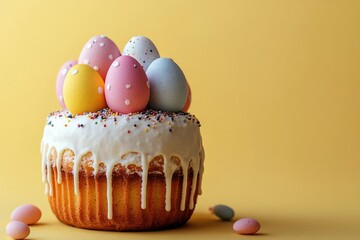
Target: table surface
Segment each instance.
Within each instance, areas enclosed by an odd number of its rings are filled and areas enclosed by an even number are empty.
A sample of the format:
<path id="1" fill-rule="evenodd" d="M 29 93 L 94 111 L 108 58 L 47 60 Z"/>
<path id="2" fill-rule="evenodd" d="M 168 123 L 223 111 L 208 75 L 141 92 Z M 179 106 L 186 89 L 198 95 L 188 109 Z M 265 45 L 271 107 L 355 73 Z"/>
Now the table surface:
<path id="1" fill-rule="evenodd" d="M 236 215 L 232 221 L 222 221 L 208 211 L 208 207 L 213 205 L 206 196 L 199 196 L 198 203 L 196 210 L 188 223 L 181 227 L 174 229 L 159 231 L 137 232 L 111 232 L 80 229 L 65 225 L 58 221 L 52 213 L 46 199 L 44 194 L 38 193 L 40 189 L 34 189 L 34 191 L 25 191 L 21 192 L 21 187 L 18 187 L 19 193 L 14 194 L 14 189 L 10 189 L 2 197 L 0 208 L 0 239 L 11 239 L 6 237 L 5 228 L 12 210 L 21 203 L 28 202 L 23 198 L 33 199 L 31 203 L 35 204 L 41 208 L 43 215 L 39 223 L 31 227 L 31 233 L 28 239 L 36 240 L 79 239 L 101 239 L 105 240 L 118 239 L 182 239 L 186 237 L 193 239 L 253 239 L 257 238 L 264 239 L 354 239 L 360 239 L 360 222 L 358 206 L 343 206 L 341 196 L 334 200 L 339 203 L 339 207 L 334 209 L 322 208 L 316 208 L 299 204 L 295 206 L 288 205 L 284 203 L 280 205 L 267 205 L 244 204 L 244 206 L 238 205 L 234 202 L 230 204 L 234 208 Z M 243 217 L 251 217 L 255 218 L 260 222 L 262 226 L 259 232 L 254 236 L 236 234 L 232 229 L 233 221 Z M 38 196 L 33 195 L 29 197 L 32 192 L 38 194 Z"/>

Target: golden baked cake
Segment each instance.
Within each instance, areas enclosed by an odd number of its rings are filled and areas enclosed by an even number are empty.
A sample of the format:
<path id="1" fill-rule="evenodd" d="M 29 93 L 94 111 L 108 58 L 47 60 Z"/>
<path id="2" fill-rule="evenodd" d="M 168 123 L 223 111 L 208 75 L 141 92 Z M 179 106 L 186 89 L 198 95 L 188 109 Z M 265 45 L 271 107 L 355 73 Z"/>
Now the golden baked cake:
<path id="1" fill-rule="evenodd" d="M 64 223 L 83 228 L 110 230 L 143 230 L 173 227 L 184 224 L 190 217 L 194 209 L 197 197 L 201 192 L 201 180 L 203 169 L 204 154 L 199 130 L 200 122 L 191 114 L 162 112 L 150 110 L 131 115 L 115 113 L 108 108 L 98 112 L 74 116 L 67 112 L 54 112 L 48 118 L 44 133 L 42 144 L 42 156 L 43 180 L 46 184 L 49 201 L 52 209 L 57 217 Z"/>

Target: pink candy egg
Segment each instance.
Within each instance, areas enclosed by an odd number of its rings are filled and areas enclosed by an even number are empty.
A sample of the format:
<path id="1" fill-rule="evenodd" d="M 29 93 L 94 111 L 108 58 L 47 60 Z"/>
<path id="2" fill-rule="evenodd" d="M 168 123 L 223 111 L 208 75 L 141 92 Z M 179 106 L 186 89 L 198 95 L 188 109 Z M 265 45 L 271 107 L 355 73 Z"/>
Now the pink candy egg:
<path id="1" fill-rule="evenodd" d="M 23 239 L 27 237 L 30 233 L 30 228 L 24 223 L 20 221 L 12 221 L 6 225 L 6 234 L 10 237 L 14 239 Z"/>
<path id="2" fill-rule="evenodd" d="M 260 223 L 256 220 L 251 218 L 244 218 L 237 220 L 233 225 L 233 230 L 238 233 L 241 234 L 254 234 L 259 231 L 260 227 L 261 227 Z"/>
<path id="3" fill-rule="evenodd" d="M 63 64 L 58 73 L 56 80 L 56 93 L 58 100 L 60 104 L 63 109 L 67 109 L 66 108 L 63 96 L 63 86 L 65 78 L 66 75 L 71 67 L 77 64 L 77 61 L 73 60 L 69 60 L 71 61 L 68 61 L 64 64 Z"/>
<path id="4" fill-rule="evenodd" d="M 187 112 L 190 106 L 191 102 L 191 91 L 189 83 L 188 85 L 188 94 L 186 102 L 182 110 L 183 112 Z"/>
<path id="5" fill-rule="evenodd" d="M 26 205 L 22 205 L 14 209 L 11 215 L 11 220 L 13 221 L 18 220 L 16 221 L 20 221 L 28 225 L 31 225 L 37 223 L 41 217 L 42 214 L 40 209 L 37 207 L 31 204 L 24 204 Z"/>
<path id="6" fill-rule="evenodd" d="M 141 111 L 145 109 L 149 101 L 150 95 L 150 86 L 146 75 L 141 65 L 137 60 L 130 56 L 119 56 L 112 64 L 108 72 L 105 82 L 105 97 L 109 108 L 116 112 L 129 113 Z"/>
<path id="7" fill-rule="evenodd" d="M 113 61 L 121 55 L 119 50 L 115 43 L 110 39 L 103 35 L 98 35 L 100 36 L 95 36 L 89 40 L 83 48 L 81 53 L 79 57 L 79 63 L 84 64 L 90 65 L 95 71 L 96 69 L 104 81 L 106 77 L 107 72 Z"/>

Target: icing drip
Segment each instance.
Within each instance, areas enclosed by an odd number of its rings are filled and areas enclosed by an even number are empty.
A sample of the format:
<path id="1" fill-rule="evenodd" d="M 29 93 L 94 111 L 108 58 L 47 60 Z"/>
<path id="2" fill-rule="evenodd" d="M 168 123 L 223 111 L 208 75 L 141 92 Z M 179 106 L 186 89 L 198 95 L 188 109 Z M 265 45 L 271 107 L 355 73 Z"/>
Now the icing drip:
<path id="1" fill-rule="evenodd" d="M 148 168 L 149 162 L 146 158 L 145 155 L 142 155 L 142 167 L 143 169 L 142 174 L 142 178 L 141 195 L 141 208 L 144 209 L 146 208 L 146 190 L 148 175 Z"/>
<path id="2" fill-rule="evenodd" d="M 46 177 L 48 187 L 47 187 L 49 195 L 52 196 L 53 192 L 52 180 L 50 179 L 52 178 L 51 171 L 51 165 L 50 160 L 52 155 L 51 152 L 52 151 L 54 147 L 49 147 L 47 153 L 46 152 L 47 160 L 47 179 Z"/>
<path id="3" fill-rule="evenodd" d="M 185 205 L 187 189 L 188 174 L 183 174 L 182 192 L 182 196 L 180 206 L 180 210 L 183 211 L 185 210 Z M 183 166 L 181 166 L 183 170 L 183 171 L 187 169 L 188 169 L 188 165 L 184 164 L 181 165 Z"/>
<path id="4" fill-rule="evenodd" d="M 142 171 L 137 173 L 142 177 L 141 190 L 141 208 L 145 210 L 147 205 L 146 198 L 149 164 L 156 156 L 162 156 L 164 161 L 163 168 L 166 186 L 165 199 L 165 211 L 171 211 L 171 186 L 173 173 L 182 167 L 183 178 L 180 210 L 184 211 L 186 207 L 186 197 L 188 185 L 188 171 L 191 166 L 193 172 L 189 209 L 194 209 L 194 196 L 198 185 L 200 195 L 202 178 L 204 155 L 199 127 L 199 122 L 194 116 L 183 113 L 166 113 L 150 111 L 134 114 L 122 115 L 105 109 L 100 112 L 73 116 L 66 112 L 56 112 L 50 115 L 44 130 L 44 134 L 41 145 L 42 159 L 42 179 L 45 184 L 45 192 L 51 196 L 53 192 L 51 169 L 54 165 L 57 169 L 57 184 L 61 184 L 61 170 L 63 157 L 65 150 L 70 150 L 74 153 L 73 166 L 74 190 L 76 196 L 79 192 L 79 174 L 83 158 L 90 152 L 93 158 L 92 164 L 94 177 L 102 170 L 99 165 L 103 163 L 106 167 L 108 219 L 112 219 L 113 214 L 112 177 L 114 166 L 119 163 L 123 166 L 135 165 L 141 167 Z M 52 159 L 54 150 L 56 154 L 56 159 Z"/>
<path id="5" fill-rule="evenodd" d="M 172 162 L 166 157 L 164 157 L 164 170 L 166 186 L 165 205 L 165 209 L 166 211 L 170 211 L 171 209 L 170 203 L 171 195 L 171 188 L 172 178 L 173 174 L 177 168 L 177 165 Z"/>
<path id="6" fill-rule="evenodd" d="M 107 184 L 107 196 L 108 214 L 108 218 L 111 219 L 112 219 L 113 212 L 112 209 L 112 187 L 109 186 L 112 186 L 112 174 L 113 166 L 109 166 L 111 167 L 108 167 L 106 172 Z"/>
<path id="7" fill-rule="evenodd" d="M 57 166 L 61 166 L 61 161 L 63 153 L 65 149 L 62 150 L 62 151 L 57 154 L 56 165 Z M 57 182 L 59 185 L 62 181 L 62 179 L 61 168 L 57 168 Z"/>

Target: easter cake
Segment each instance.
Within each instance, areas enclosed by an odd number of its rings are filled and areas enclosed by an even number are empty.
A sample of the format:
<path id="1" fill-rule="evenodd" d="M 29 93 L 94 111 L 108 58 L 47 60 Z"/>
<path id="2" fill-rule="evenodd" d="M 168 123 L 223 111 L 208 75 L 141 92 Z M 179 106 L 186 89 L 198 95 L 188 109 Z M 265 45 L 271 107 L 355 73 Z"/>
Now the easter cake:
<path id="1" fill-rule="evenodd" d="M 62 110 L 51 113 L 47 119 L 41 144 L 43 181 L 51 208 L 58 219 L 66 224 L 81 228 L 122 231 L 137 231 L 162 229 L 175 227 L 185 224 L 190 218 L 194 210 L 198 195 L 201 194 L 201 183 L 203 171 L 204 153 L 200 131 L 200 123 L 195 116 L 187 113 L 191 100 L 190 87 L 181 69 L 172 59 L 160 57 L 158 51 L 150 39 L 142 36 L 133 37 L 126 45 L 122 55 L 113 41 L 104 35 L 92 37 L 85 45 L 78 60 L 67 61 L 60 69 L 56 83 L 56 93 Z"/>

